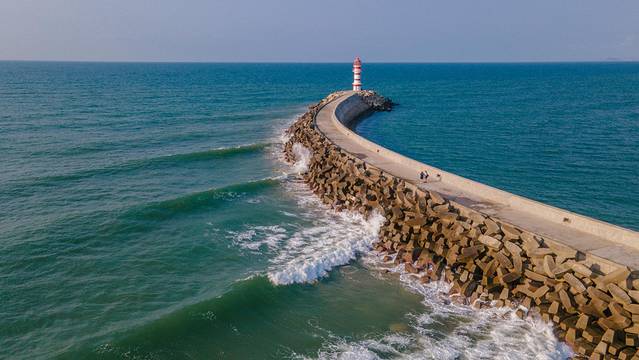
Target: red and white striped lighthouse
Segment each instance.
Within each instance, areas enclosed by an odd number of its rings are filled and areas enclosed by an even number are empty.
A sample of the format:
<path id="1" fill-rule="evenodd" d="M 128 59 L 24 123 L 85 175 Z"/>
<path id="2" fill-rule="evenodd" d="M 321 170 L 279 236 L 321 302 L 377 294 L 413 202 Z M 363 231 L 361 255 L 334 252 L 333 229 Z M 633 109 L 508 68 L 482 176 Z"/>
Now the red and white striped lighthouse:
<path id="1" fill-rule="evenodd" d="M 361 61 L 359 57 L 356 57 L 353 63 L 353 73 L 354 79 L 352 84 L 353 86 L 353 91 L 360 91 L 361 89 Z"/>

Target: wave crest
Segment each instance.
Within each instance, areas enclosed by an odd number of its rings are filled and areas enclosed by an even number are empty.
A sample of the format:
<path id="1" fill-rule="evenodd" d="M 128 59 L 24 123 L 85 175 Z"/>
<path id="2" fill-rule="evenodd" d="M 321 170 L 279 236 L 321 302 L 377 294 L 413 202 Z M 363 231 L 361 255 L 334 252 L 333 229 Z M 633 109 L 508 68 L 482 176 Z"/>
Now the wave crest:
<path id="1" fill-rule="evenodd" d="M 276 285 L 286 285 L 296 283 L 312 282 L 327 275 L 330 270 L 337 266 L 346 264 L 361 254 L 369 251 L 374 243 L 378 238 L 379 229 L 385 220 L 383 216 L 375 213 L 367 219 L 359 213 L 349 212 L 337 212 L 332 210 L 318 200 L 301 181 L 289 181 L 284 183 L 287 190 L 295 196 L 300 206 L 304 211 L 298 215 L 309 224 L 278 241 L 278 253 L 271 261 L 272 265 L 269 269 L 267 275 L 270 281 Z"/>
<path id="2" fill-rule="evenodd" d="M 81 170 L 72 173 L 46 176 L 33 178 L 23 180 L 31 186 L 37 185 L 46 186 L 57 183 L 79 180 L 95 176 L 105 175 L 109 176 L 154 166 L 173 166 L 174 163 L 184 164 L 185 162 L 198 161 L 203 161 L 213 159 L 222 159 L 244 154 L 249 154 L 263 151 L 273 144 L 270 143 L 257 143 L 253 144 L 241 145 L 230 147 L 224 147 L 201 151 L 160 156 L 128 161 L 103 167 Z M 24 187 L 24 183 L 19 186 Z"/>
<path id="3" fill-rule="evenodd" d="M 280 182 L 279 178 L 267 178 L 259 180 L 246 182 L 199 192 L 192 193 L 179 197 L 159 202 L 146 205 L 136 212 L 143 217 L 150 218 L 165 218 L 180 213 L 185 213 L 209 206 L 213 206 L 223 201 L 237 197 L 245 193 L 253 193 L 277 186 Z"/>

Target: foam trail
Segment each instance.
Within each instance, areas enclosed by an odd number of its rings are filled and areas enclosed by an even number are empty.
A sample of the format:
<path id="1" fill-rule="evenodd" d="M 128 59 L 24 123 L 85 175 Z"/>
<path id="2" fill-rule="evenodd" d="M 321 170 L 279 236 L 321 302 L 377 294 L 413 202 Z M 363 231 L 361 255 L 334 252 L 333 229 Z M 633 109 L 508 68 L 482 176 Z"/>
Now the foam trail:
<path id="1" fill-rule="evenodd" d="M 287 237 L 285 228 L 279 225 L 274 225 L 272 226 L 254 226 L 246 230 L 240 232 L 232 231 L 227 231 L 231 235 L 234 243 L 242 248 L 251 250 L 258 251 L 264 246 L 271 251 L 276 251 L 280 245 L 281 241 Z"/>

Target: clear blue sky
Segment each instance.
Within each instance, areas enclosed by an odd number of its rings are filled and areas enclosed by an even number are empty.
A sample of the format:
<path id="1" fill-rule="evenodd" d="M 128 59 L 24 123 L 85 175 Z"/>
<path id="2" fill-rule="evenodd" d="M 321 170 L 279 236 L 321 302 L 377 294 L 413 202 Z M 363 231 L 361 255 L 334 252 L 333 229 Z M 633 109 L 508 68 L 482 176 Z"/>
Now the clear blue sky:
<path id="1" fill-rule="evenodd" d="M 5 0 L 0 0 L 0 59 L 10 60 L 185 61 L 242 61 L 347 62 L 358 54 L 366 61 L 455 62 L 508 61 L 568 61 L 618 59 L 639 61 L 639 0 L 466 0 L 462 1 L 438 0 L 374 0 L 360 1 L 338 0 Z"/>

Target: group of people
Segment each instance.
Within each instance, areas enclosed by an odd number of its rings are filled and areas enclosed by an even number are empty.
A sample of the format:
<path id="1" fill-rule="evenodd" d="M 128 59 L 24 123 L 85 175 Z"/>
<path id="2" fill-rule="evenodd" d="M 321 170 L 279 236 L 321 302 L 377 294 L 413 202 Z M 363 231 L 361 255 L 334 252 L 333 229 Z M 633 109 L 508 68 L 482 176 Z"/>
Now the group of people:
<path id="1" fill-rule="evenodd" d="M 420 180 L 424 182 L 427 182 L 427 180 L 429 176 L 428 172 L 424 170 L 425 171 L 420 172 L 419 177 L 420 175 Z"/>
<path id="2" fill-rule="evenodd" d="M 424 170 L 420 172 L 419 177 L 422 182 L 428 182 L 428 180 L 429 176 L 430 176 L 426 170 Z M 434 181 L 441 180 L 441 176 L 440 174 L 436 174 L 436 180 Z"/>

